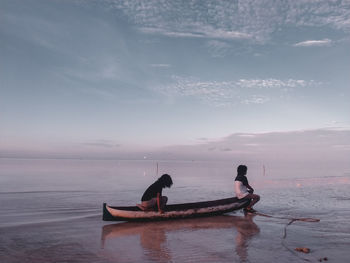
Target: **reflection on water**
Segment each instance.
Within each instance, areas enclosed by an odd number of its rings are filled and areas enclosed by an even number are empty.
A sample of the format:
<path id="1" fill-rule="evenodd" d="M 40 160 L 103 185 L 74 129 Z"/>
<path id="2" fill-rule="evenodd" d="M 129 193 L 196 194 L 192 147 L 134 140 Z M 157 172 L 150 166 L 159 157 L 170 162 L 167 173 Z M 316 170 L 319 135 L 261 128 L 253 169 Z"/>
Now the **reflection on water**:
<path id="1" fill-rule="evenodd" d="M 203 218 L 166 221 L 152 222 L 132 222 L 113 224 L 102 226 L 101 248 L 105 248 L 107 240 L 117 238 L 135 235 L 139 236 L 140 244 L 144 251 L 145 256 L 151 261 L 162 262 L 172 262 L 172 250 L 167 239 L 167 235 L 172 232 L 182 232 L 186 230 L 196 231 L 206 229 L 232 229 L 232 235 L 236 235 L 235 240 L 235 252 L 243 263 L 247 260 L 248 252 L 249 240 L 259 233 L 260 231 L 259 227 L 253 222 L 253 215 L 247 214 L 243 216 L 222 216 Z M 195 239 L 193 242 L 196 243 Z"/>
<path id="2" fill-rule="evenodd" d="M 236 217 L 235 222 L 235 226 L 237 230 L 237 233 L 235 241 L 236 241 L 236 252 L 240 259 L 244 262 L 247 260 L 247 256 L 248 256 L 247 250 L 249 243 L 248 241 L 260 231 L 259 227 L 253 222 L 253 219 L 254 215 L 250 214 L 246 214 L 245 217 Z"/>

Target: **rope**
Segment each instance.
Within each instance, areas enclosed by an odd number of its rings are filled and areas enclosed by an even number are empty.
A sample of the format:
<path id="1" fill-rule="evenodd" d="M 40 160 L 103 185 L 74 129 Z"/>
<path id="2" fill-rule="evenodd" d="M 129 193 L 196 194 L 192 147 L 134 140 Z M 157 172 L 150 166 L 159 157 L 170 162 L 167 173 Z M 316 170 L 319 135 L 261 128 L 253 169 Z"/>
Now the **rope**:
<path id="1" fill-rule="evenodd" d="M 256 213 L 256 215 L 257 215 L 270 218 L 281 219 L 286 219 L 290 221 L 285 225 L 283 233 L 283 238 L 282 236 L 281 244 L 294 255 L 295 255 L 299 258 L 305 261 L 310 261 L 309 259 L 301 257 L 300 255 L 295 253 L 295 251 L 291 249 L 287 246 L 284 243 L 285 240 L 287 236 L 287 227 L 296 221 L 311 222 L 319 222 L 320 220 L 321 219 L 313 218 L 298 218 L 280 217 L 274 216 L 261 213 Z"/>
<path id="2" fill-rule="evenodd" d="M 271 218 L 280 219 L 285 219 L 290 220 L 294 222 L 295 221 L 314 222 L 319 222 L 320 220 L 321 219 L 313 218 L 297 218 L 283 217 L 279 217 L 265 214 L 257 212 L 258 213 L 254 213 L 257 215 Z"/>

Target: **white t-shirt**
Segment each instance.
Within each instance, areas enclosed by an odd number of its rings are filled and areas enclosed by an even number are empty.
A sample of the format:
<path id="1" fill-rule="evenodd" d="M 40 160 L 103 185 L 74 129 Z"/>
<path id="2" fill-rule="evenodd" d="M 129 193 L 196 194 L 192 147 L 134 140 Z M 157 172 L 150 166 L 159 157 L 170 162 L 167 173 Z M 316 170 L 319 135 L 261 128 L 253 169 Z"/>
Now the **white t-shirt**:
<path id="1" fill-rule="evenodd" d="M 240 181 L 234 181 L 234 190 L 236 195 L 238 199 L 241 199 L 248 195 L 249 193 L 246 186 Z"/>

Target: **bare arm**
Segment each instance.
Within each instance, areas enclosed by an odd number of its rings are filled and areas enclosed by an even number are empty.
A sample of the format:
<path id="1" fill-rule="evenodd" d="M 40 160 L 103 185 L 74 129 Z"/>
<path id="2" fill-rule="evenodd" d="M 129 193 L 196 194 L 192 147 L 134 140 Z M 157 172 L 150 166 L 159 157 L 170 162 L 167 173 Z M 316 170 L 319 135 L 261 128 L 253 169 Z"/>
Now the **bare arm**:
<path id="1" fill-rule="evenodd" d="M 161 200 L 160 202 L 161 194 L 159 193 L 157 193 L 157 202 L 158 210 L 160 213 L 164 213 L 163 212 L 161 208 Z"/>
<path id="2" fill-rule="evenodd" d="M 254 189 L 248 184 L 247 186 L 248 192 L 252 194 L 254 191 Z"/>

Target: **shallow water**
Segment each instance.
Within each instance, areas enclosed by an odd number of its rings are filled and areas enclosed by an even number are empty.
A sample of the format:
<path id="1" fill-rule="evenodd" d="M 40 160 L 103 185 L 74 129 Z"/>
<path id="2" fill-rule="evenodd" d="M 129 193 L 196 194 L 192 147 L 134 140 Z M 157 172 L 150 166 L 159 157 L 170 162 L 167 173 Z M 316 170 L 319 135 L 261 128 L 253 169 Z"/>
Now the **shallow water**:
<path id="1" fill-rule="evenodd" d="M 115 223 L 102 221 L 102 203 L 106 202 L 115 205 L 133 205 L 138 202 L 145 188 L 157 178 L 157 166 L 155 161 L 28 160 L 10 159 L 0 159 L 0 262 L 160 262 L 301 262 L 307 260 L 318 263 L 320 258 L 327 257 L 330 262 L 347 262 L 350 255 L 349 247 L 350 243 L 350 174 L 346 171 L 326 171 L 318 172 L 313 169 L 300 171 L 295 176 L 280 169 L 267 167 L 264 176 L 261 164 L 248 164 L 248 178 L 262 199 L 255 207 L 258 211 L 274 217 L 254 216 L 246 216 L 240 211 L 223 216 L 162 222 L 136 223 Z M 165 172 L 172 175 L 174 182 L 173 188 L 163 190 L 170 203 L 190 202 L 223 198 L 231 196 L 233 188 L 234 167 L 231 163 L 221 162 L 178 162 L 158 162 L 158 176 Z M 291 218 L 303 218 L 318 218 L 320 222 L 309 222 L 297 221 L 286 227 Z M 293 250 L 297 247 L 309 247 L 312 251 L 306 255 Z M 286 229 L 286 238 L 282 237 Z"/>

